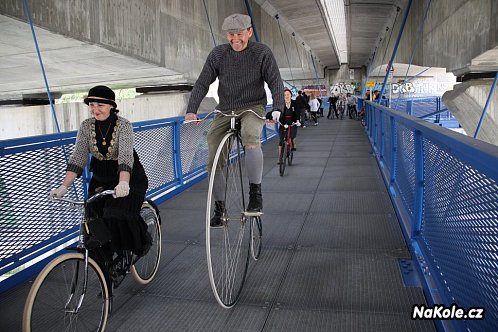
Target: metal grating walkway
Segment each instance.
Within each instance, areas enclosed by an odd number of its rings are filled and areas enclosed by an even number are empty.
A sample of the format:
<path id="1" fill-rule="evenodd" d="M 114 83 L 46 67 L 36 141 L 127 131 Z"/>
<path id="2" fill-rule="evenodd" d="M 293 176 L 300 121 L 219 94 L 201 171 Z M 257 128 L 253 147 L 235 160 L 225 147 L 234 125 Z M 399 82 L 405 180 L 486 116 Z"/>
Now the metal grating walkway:
<path id="1" fill-rule="evenodd" d="M 207 183 L 206 179 L 160 206 L 163 220 L 163 255 L 159 272 L 154 282 L 144 287 L 137 285 L 130 276 L 116 291 L 113 313 L 108 324 L 108 331 L 373 331 L 435 331 L 431 321 L 414 321 L 410 319 L 413 304 L 426 303 L 421 288 L 404 287 L 397 259 L 410 257 L 391 203 L 376 162 L 371 154 L 367 137 L 358 121 L 320 119 L 319 126 L 299 129 L 298 146 L 293 167 L 287 167 L 283 178 L 278 175 L 276 139 L 263 147 L 265 158 L 263 185 L 264 210 L 263 223 L 264 244 L 262 256 L 258 262 L 251 261 L 242 297 L 234 309 L 225 310 L 218 306 L 212 294 L 207 273 L 204 243 L 204 218 Z M 30 284 L 24 284 L 0 296 L 0 331 L 20 331 L 22 310 Z"/>

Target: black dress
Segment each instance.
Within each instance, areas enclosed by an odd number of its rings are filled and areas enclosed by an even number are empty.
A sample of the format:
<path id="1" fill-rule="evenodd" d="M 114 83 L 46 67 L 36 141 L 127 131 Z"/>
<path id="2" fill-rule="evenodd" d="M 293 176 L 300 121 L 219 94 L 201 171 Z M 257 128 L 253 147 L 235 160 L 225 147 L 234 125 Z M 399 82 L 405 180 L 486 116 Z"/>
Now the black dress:
<path id="1" fill-rule="evenodd" d="M 148 240 L 147 233 L 147 227 L 140 215 L 140 211 L 148 185 L 148 180 L 144 169 L 135 150 L 133 150 L 134 161 L 129 184 L 131 189 L 127 197 L 115 198 L 111 196 L 106 196 L 102 199 L 96 202 L 91 208 L 98 217 L 102 217 L 111 233 L 112 237 L 107 249 L 112 253 L 121 250 L 130 250 L 141 256 Z M 89 196 L 104 190 L 113 190 L 119 182 L 118 160 L 100 160 L 92 156 L 90 164 L 90 170 L 93 174 L 89 186 Z M 105 121 L 95 121 L 95 131 L 97 140 L 97 146 L 100 153 L 105 156 L 110 145 L 112 135 L 114 140 L 119 133 L 114 133 L 117 117 L 114 113 L 112 113 Z M 106 140 L 105 146 L 101 143 Z"/>

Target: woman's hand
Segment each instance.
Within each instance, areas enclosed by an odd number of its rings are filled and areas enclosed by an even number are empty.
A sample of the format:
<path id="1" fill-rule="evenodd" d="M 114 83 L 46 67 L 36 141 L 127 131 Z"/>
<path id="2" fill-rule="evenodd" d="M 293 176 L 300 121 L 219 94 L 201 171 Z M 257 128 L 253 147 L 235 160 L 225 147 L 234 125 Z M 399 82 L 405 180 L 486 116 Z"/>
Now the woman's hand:
<path id="1" fill-rule="evenodd" d="M 130 188 L 129 187 L 129 183 L 126 181 L 120 181 L 116 187 L 115 188 L 115 194 L 113 194 L 113 197 L 116 198 L 124 197 L 128 196 Z"/>
<path id="2" fill-rule="evenodd" d="M 49 199 L 57 198 L 61 198 L 67 193 L 67 189 L 64 185 L 60 185 L 58 188 L 54 189 L 49 192 Z"/>

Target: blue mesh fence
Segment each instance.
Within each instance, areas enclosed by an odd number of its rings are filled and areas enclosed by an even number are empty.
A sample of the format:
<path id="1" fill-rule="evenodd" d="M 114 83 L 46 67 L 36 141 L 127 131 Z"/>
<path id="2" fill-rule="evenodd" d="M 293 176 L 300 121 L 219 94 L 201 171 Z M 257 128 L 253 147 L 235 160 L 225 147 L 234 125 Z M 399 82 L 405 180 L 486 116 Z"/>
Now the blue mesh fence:
<path id="1" fill-rule="evenodd" d="M 460 126 L 456 118 L 449 112 L 444 104 L 441 100 L 441 97 L 418 97 L 416 98 L 400 98 L 391 100 L 391 108 L 422 119 L 429 122 L 438 124 L 447 128 L 457 128 Z"/>
<path id="2" fill-rule="evenodd" d="M 44 266 L 31 265 L 35 262 L 75 241 L 79 233 L 80 212 L 76 210 L 58 209 L 47 199 L 49 190 L 59 185 L 65 174 L 66 160 L 73 150 L 77 132 L 60 133 L 12 140 L 0 141 L 0 292 L 4 291 L 16 283 L 40 270 Z M 147 195 L 159 203 L 206 176 L 205 164 L 207 159 L 206 137 L 211 120 L 204 121 L 198 125 L 192 124 L 182 124 L 182 117 L 134 123 L 135 147 L 150 181 Z M 67 197 L 81 200 L 85 195 L 87 182 L 84 176 L 76 180 L 74 186 L 67 192 Z M 276 136 L 276 131 L 264 128 L 262 135 L 263 142 Z M 16 273 L 22 269 L 23 273 Z"/>
<path id="3" fill-rule="evenodd" d="M 384 148 L 383 159 L 393 161 L 394 167 L 383 167 L 382 171 L 403 229 L 420 267 L 419 271 L 426 291 L 435 303 L 450 305 L 454 303 L 464 308 L 485 307 L 485 320 L 453 320 L 440 323 L 458 331 L 498 331 L 498 147 L 451 131 L 379 105 L 367 102 L 367 131 L 375 152 L 380 158 L 379 143 L 373 144 L 380 137 L 384 139 L 386 147 L 395 144 L 396 150 Z M 396 128 L 394 137 L 386 133 L 375 134 L 373 128 L 381 128 L 388 132 L 389 126 L 376 124 L 380 113 L 390 118 Z"/>
<path id="4" fill-rule="evenodd" d="M 459 128 L 461 127 L 458 121 L 448 110 L 442 101 L 440 97 L 435 96 L 433 97 L 418 97 L 402 98 L 390 99 L 390 108 L 418 118 L 424 119 L 426 122 L 434 123 L 447 128 Z M 364 98 L 358 98 L 358 110 L 364 105 Z M 383 99 L 380 103 L 384 106 L 388 106 L 389 101 L 387 99 Z"/>

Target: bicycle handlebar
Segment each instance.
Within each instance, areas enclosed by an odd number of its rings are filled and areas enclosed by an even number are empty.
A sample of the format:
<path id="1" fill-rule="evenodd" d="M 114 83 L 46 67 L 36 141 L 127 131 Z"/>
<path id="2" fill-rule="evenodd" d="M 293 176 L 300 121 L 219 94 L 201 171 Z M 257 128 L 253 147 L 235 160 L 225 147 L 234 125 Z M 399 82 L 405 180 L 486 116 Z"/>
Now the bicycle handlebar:
<path id="1" fill-rule="evenodd" d="M 294 122 L 290 125 L 286 125 L 288 124 L 283 125 L 284 128 L 288 128 L 289 126 L 293 127 L 291 126 L 298 126 L 298 123 L 296 122 Z M 300 127 L 300 122 L 299 125 Z"/>
<path id="2" fill-rule="evenodd" d="M 235 115 L 234 111 L 231 111 L 231 113 L 225 113 L 219 110 L 216 110 L 212 111 L 206 115 L 203 119 L 190 120 L 184 121 L 185 125 L 187 123 L 199 123 L 203 121 L 215 113 L 220 114 L 226 117 L 235 118 L 240 116 L 247 112 L 250 112 L 254 114 L 254 115 L 262 120 L 266 120 L 266 116 L 261 116 L 254 111 L 250 109 L 249 109 Z"/>
<path id="3" fill-rule="evenodd" d="M 51 200 L 55 201 L 59 201 L 67 203 L 71 206 L 83 206 L 85 203 L 85 201 L 78 201 L 67 198 L 61 197 L 52 197 Z M 109 195 L 115 194 L 115 190 L 106 190 L 101 192 L 100 192 L 87 199 L 86 203 L 90 203 L 101 197 Z"/>

